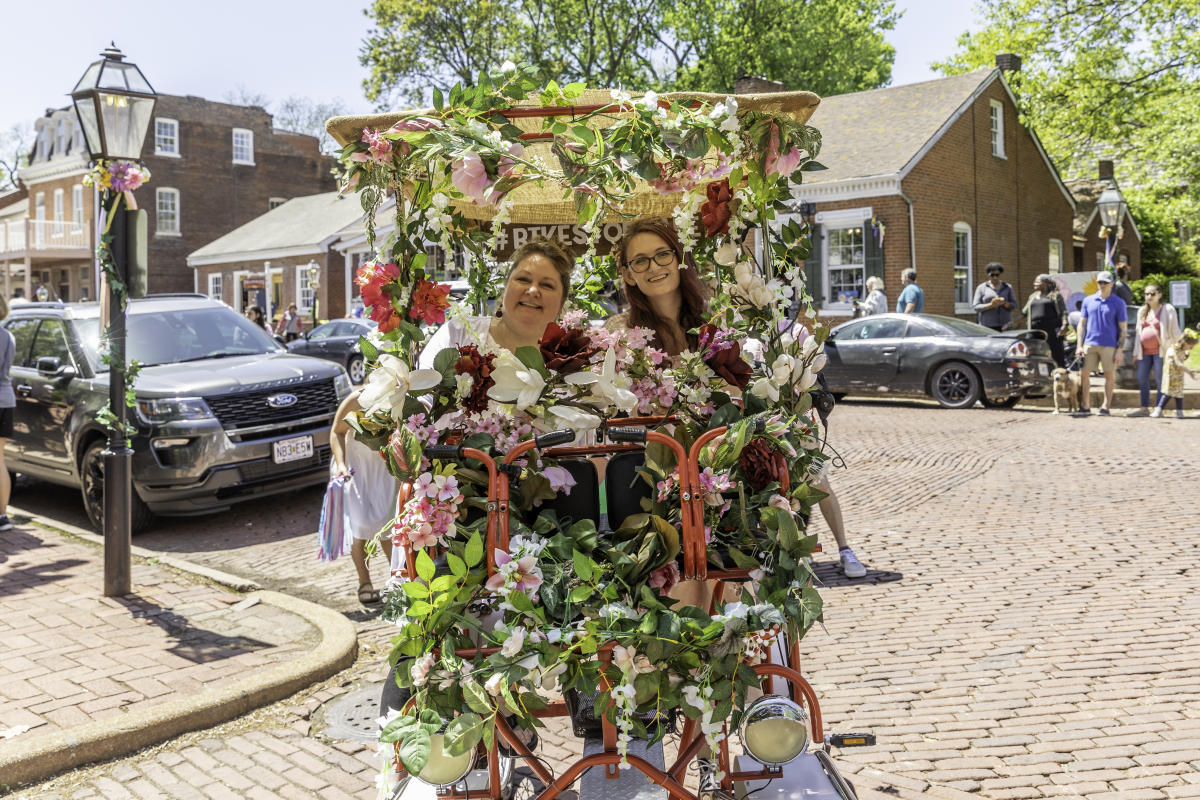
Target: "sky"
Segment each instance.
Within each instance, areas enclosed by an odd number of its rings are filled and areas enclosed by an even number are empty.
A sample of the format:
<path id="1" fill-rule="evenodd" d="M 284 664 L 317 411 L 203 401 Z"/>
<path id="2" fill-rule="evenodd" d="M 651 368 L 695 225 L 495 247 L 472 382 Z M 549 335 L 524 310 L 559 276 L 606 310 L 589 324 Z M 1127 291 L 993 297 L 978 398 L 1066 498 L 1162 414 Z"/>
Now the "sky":
<path id="1" fill-rule="evenodd" d="M 6 64 L 27 66 L 27 78 L 9 69 L 0 92 L 0 132 L 19 122 L 30 123 L 48 108 L 67 105 L 67 95 L 87 66 L 112 39 L 141 69 L 157 92 L 221 100 L 241 87 L 277 102 L 295 94 L 323 102 L 340 98 L 351 113 L 371 110 L 360 89 L 366 71 L 358 62 L 358 51 L 370 24 L 362 12 L 369 0 L 204 0 L 197 2 L 152 0 L 58 0 L 50 4 L 3 0 Z M 888 39 L 897 47 L 893 86 L 937 77 L 928 64 L 953 52 L 958 35 L 973 25 L 972 3 L 962 0 L 897 0 L 905 13 Z"/>

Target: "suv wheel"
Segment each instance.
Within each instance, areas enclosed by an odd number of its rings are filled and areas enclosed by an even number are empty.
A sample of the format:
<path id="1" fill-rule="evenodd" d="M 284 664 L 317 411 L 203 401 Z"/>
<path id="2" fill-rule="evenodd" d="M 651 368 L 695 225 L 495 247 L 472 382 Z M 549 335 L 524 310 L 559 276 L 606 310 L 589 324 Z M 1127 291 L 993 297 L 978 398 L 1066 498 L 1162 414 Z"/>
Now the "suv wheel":
<path id="1" fill-rule="evenodd" d="M 94 528 L 103 533 L 104 529 L 104 463 L 103 452 L 108 444 L 102 439 L 97 439 L 88 445 L 80 462 L 81 492 L 84 505 L 89 518 Z M 139 534 L 148 528 L 153 515 L 131 487 L 131 497 L 130 510 L 132 534 Z"/>
<path id="2" fill-rule="evenodd" d="M 346 368 L 351 381 L 355 385 L 362 384 L 366 376 L 365 362 L 362 354 L 353 354 L 347 362 Z"/>

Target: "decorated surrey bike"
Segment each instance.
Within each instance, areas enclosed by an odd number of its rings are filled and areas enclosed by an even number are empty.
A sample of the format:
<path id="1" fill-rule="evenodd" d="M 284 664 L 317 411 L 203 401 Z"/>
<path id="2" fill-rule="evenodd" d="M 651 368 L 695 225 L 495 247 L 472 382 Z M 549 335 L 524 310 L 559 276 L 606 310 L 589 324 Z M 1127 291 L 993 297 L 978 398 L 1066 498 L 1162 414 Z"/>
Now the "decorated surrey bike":
<path id="1" fill-rule="evenodd" d="M 377 259 L 361 266 L 356 279 L 379 331 L 361 343 L 370 369 L 352 425 L 359 439 L 375 444 L 403 485 L 394 522 L 385 532 L 405 556 L 386 593 L 384 616 L 397 624 L 381 734 L 385 757 L 381 788 L 398 796 L 504 797 L 517 759 L 538 778 L 538 798 L 552 799 L 594 765 L 607 797 L 618 792 L 619 767 L 632 766 L 674 798 L 697 800 L 683 782 L 687 766 L 706 746 L 716 764 L 703 793 L 727 797 L 761 780 L 849 799 L 854 793 L 830 761 L 816 696 L 799 671 L 799 639 L 822 615 L 807 558 L 816 542 L 804 533 L 809 512 L 822 496 L 808 481 L 826 457 L 817 443 L 810 391 L 822 366 L 825 329 L 815 321 L 801 271 L 808 248 L 804 224 L 779 220 L 805 170 L 818 169 L 819 133 L 804 124 L 820 100 L 807 92 L 740 96 L 627 94 L 551 84 L 539 90 L 528 67 L 481 76 L 477 86 L 433 93 L 433 110 L 332 119 L 327 128 L 342 144 L 346 187 L 360 193 Z M 571 246 L 578 262 L 568 313 L 547 328 L 539 346 L 492 353 L 470 344 L 418 358 L 432 328 L 455 314 L 429 260 L 428 244 L 465 255 L 471 302 L 481 309 L 502 276 L 496 265 L 532 232 Z M 688 258 L 713 289 L 710 321 L 697 330 L 698 348 L 669 359 L 646 329 L 611 332 L 588 324 L 603 285 L 617 275 L 610 251 L 627 222 L 650 215 L 671 217 Z M 561 714 L 585 740 L 584 755 L 557 777 L 536 754 L 536 729 Z M 675 601 L 670 592 L 708 580 L 697 605 Z M 607 515 L 600 514 L 597 458 L 606 458 Z M 667 768 L 660 741 L 678 730 L 676 760 Z M 731 761 L 729 732 L 738 730 L 745 755 Z"/>

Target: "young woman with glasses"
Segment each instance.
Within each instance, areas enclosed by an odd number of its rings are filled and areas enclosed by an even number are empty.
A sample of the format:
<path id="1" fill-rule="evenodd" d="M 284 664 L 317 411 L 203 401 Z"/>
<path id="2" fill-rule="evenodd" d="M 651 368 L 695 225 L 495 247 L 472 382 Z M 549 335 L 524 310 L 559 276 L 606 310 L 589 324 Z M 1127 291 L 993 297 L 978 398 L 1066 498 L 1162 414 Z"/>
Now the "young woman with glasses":
<path id="1" fill-rule="evenodd" d="M 1155 284 L 1147 284 L 1144 289 L 1144 303 L 1138 310 L 1135 329 L 1133 356 L 1137 371 L 1140 397 L 1140 408 L 1132 410 L 1127 416 L 1141 417 L 1150 416 L 1150 381 L 1153 374 L 1159 400 L 1164 396 L 1163 378 L 1164 356 L 1167 350 L 1181 335 L 1177 312 L 1171 304 L 1164 302 L 1161 288 Z"/>

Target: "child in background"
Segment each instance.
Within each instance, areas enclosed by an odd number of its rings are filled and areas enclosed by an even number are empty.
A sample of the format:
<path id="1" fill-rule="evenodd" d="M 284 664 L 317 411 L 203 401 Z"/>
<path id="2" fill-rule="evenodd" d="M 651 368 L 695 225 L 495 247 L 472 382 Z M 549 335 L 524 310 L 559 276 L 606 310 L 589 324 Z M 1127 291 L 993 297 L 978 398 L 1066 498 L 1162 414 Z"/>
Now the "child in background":
<path id="1" fill-rule="evenodd" d="M 1192 349 L 1200 339 L 1200 335 L 1195 330 L 1187 329 L 1167 352 L 1164 358 L 1165 373 L 1164 380 L 1166 388 L 1160 396 L 1157 407 L 1151 412 L 1151 417 L 1161 417 L 1168 397 L 1175 398 L 1177 418 L 1184 418 L 1183 406 L 1184 392 L 1183 373 L 1195 378 L 1197 374 L 1185 365 Z"/>

